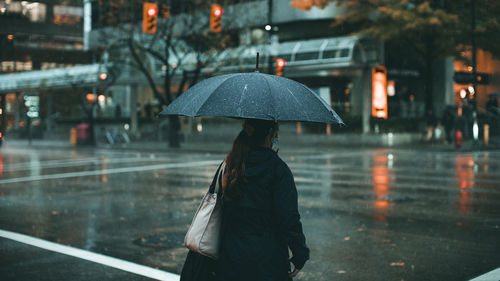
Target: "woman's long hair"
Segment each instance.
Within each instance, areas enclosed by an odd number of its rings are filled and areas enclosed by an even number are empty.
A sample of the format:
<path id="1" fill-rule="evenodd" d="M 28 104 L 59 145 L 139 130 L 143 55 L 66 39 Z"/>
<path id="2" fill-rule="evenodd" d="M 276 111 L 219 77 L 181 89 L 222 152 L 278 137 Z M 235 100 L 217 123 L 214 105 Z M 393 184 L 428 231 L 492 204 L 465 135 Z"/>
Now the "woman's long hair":
<path id="1" fill-rule="evenodd" d="M 268 134 L 277 130 L 277 123 L 273 121 L 254 119 L 246 119 L 243 124 L 243 128 L 235 139 L 233 143 L 232 149 L 226 157 L 226 170 L 222 181 L 224 196 L 229 199 L 238 199 L 242 194 L 242 186 L 246 183 L 245 172 L 245 165 L 250 148 L 258 147 L 264 145 L 265 139 Z"/>

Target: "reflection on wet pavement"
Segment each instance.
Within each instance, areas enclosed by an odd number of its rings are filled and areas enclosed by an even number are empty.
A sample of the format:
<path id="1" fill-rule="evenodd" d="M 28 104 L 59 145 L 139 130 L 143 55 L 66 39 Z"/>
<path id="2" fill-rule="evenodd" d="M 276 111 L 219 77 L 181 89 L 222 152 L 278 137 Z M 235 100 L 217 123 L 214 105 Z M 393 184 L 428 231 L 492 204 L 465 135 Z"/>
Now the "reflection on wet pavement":
<path id="1" fill-rule="evenodd" d="M 288 163 L 294 174 L 299 192 L 299 204 L 305 231 L 311 250 L 311 258 L 297 280 L 466 280 L 497 267 L 500 257 L 500 152 L 455 153 L 360 148 L 324 153 L 320 150 L 310 155 L 280 151 L 280 155 Z M 202 196 L 206 191 L 218 164 L 224 158 L 223 154 L 181 153 L 154 153 L 89 150 L 38 151 L 28 150 L 3 150 L 0 156 L 0 229 L 15 231 L 173 272 L 179 272 L 187 251 L 183 246 L 183 237 Z"/>

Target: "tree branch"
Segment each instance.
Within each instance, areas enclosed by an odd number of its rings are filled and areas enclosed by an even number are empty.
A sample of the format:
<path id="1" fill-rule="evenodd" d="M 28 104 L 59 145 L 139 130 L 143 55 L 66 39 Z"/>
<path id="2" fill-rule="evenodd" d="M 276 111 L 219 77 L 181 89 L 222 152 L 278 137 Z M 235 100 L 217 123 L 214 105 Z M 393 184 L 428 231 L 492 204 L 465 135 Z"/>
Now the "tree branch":
<path id="1" fill-rule="evenodd" d="M 137 63 L 138 67 L 143 74 L 146 78 L 150 86 L 153 91 L 154 96 L 162 103 L 160 104 L 167 104 L 164 98 L 160 94 L 152 77 L 148 70 L 146 68 L 136 52 L 134 47 L 133 38 L 131 37 L 128 42 L 128 46 L 134 60 Z"/>

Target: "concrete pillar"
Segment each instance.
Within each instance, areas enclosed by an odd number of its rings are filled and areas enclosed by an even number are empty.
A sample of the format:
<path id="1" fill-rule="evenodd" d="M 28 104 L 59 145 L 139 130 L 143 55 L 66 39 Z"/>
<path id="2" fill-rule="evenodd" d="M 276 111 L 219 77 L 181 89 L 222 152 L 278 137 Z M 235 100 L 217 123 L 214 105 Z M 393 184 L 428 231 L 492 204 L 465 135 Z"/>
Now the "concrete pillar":
<path id="1" fill-rule="evenodd" d="M 137 104 L 137 100 L 138 92 L 137 94 L 138 89 L 137 85 L 130 85 L 126 87 L 126 88 L 128 100 L 128 107 L 130 115 L 130 132 L 133 136 L 137 135 L 138 131 L 138 125 Z"/>
<path id="2" fill-rule="evenodd" d="M 351 105 L 351 116 L 361 117 L 362 133 L 369 133 L 370 131 L 371 104 L 372 101 L 371 70 L 370 66 L 360 70 L 358 75 L 352 80 L 353 85 L 352 92 L 350 99 Z"/>
<path id="3" fill-rule="evenodd" d="M 53 24 L 54 22 L 54 5 L 51 3 L 45 3 L 46 7 L 46 15 L 45 22 L 49 24 Z"/>
<path id="4" fill-rule="evenodd" d="M 351 116 L 355 116 L 359 117 L 361 116 L 363 111 L 362 107 L 363 101 L 363 79 L 362 71 L 360 71 L 358 75 L 354 78 L 352 80 L 352 84 L 353 86 L 351 90 L 350 99 L 351 108 L 350 112 Z"/>
<path id="5" fill-rule="evenodd" d="M 433 66 L 434 74 L 433 95 L 434 113 L 438 116 L 442 116 L 443 111 L 446 106 L 454 103 L 454 92 L 453 94 L 454 78 L 453 80 L 454 72 L 453 57 L 449 57 L 445 59 L 437 61 Z"/>
<path id="6" fill-rule="evenodd" d="M 19 128 L 19 123 L 21 118 L 20 117 L 20 109 L 21 109 L 19 105 L 19 101 L 20 95 L 19 93 L 15 93 L 15 100 L 14 109 L 15 117 L 14 115 L 15 121 L 15 123 L 14 128 L 17 129 Z"/>
<path id="7" fill-rule="evenodd" d="M 362 80 L 362 98 L 363 96 L 362 105 L 362 130 L 363 134 L 370 133 L 370 123 L 372 104 L 372 73 L 371 68 L 367 67 L 367 68 L 363 69 Z"/>
<path id="8" fill-rule="evenodd" d="M 84 0 L 83 13 L 84 13 L 83 18 L 83 32 L 84 50 L 87 51 L 90 49 L 90 34 L 92 27 L 92 1 L 90 0 Z"/>
<path id="9" fill-rule="evenodd" d="M 46 110 L 47 114 L 46 119 L 48 122 L 47 126 L 47 130 L 50 131 L 52 130 L 54 126 L 53 111 L 53 94 L 48 92 L 47 97 Z"/>
<path id="10" fill-rule="evenodd" d="M 450 56 L 445 59 L 445 95 L 444 100 L 445 98 L 445 104 L 449 105 L 453 105 L 454 103 L 454 57 Z"/>

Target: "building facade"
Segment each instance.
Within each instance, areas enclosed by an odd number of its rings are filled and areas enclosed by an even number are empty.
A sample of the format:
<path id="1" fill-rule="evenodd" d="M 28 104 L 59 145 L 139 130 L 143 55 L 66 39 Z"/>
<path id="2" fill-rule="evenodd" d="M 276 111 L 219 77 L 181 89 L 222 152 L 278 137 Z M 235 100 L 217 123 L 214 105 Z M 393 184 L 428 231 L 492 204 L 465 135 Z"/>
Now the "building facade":
<path id="1" fill-rule="evenodd" d="M 209 10 L 205 1 L 158 1 L 158 28 L 155 34 L 146 34 L 141 31 L 142 3 L 130 1 L 84 1 L 74 8 L 57 8 L 53 1 L 46 1 L 44 10 L 53 12 L 33 12 L 33 19 L 51 22 L 77 22 L 71 28 L 79 27 L 74 38 L 56 28 L 63 34 L 54 52 L 64 52 L 62 56 L 43 51 L 39 53 L 57 58 L 49 66 L 57 66 L 58 61 L 83 65 L 49 70 L 43 58 L 32 59 L 30 68 L 25 59 L 17 61 L 15 57 L 7 59 L 2 56 L 2 65 L 28 68 L 33 72 L 0 75 L 0 93 L 7 94 L 7 100 L 16 92 L 48 92 L 71 96 L 76 90 L 90 93 L 89 102 L 94 102 L 93 113 L 96 117 L 127 119 L 133 133 L 139 132 L 139 119 L 149 120 L 164 106 L 160 95 L 168 88 L 174 97 L 190 84 L 184 80 L 199 80 L 216 74 L 254 70 L 256 53 L 260 53 L 260 71 L 275 72 L 275 58 L 286 60 L 283 75 L 306 84 L 327 101 L 346 121 L 350 127 L 366 133 L 373 130 L 373 89 L 374 69 L 384 69 L 387 80 L 386 89 L 386 119 L 419 120 L 424 116 L 425 89 L 422 63 L 412 51 L 396 42 L 382 43 L 365 36 L 352 35 L 356 27 L 332 28 L 333 18 L 346 12 L 332 3 L 323 9 L 314 8 L 304 11 L 293 8 L 288 0 L 258 1 L 219 1 L 223 9 L 222 33 L 209 35 Z M 433 96 L 435 112 L 439 117 L 447 106 L 454 105 L 460 106 L 464 101 L 458 97 L 461 89 L 471 85 L 457 78 L 462 73 L 470 72 L 470 67 L 465 63 L 449 58 L 436 63 Z M 486 108 L 489 93 L 500 92 L 499 63 L 487 53 L 479 51 L 478 71 L 489 78 L 477 87 L 477 100 L 479 108 Z M 19 45 L 23 37 L 13 32 L 16 53 L 30 44 Z M 65 40 L 74 39 L 72 48 L 65 49 Z M 134 50 L 140 58 L 136 62 L 130 52 Z M 62 21 L 60 15 L 65 13 L 72 15 Z M 222 37 L 226 38 L 223 45 L 215 46 Z M 12 44 L 7 33 L 5 44 Z M 103 72 L 107 75 L 106 80 L 99 77 Z M 169 34 L 173 34 L 172 41 L 167 41 Z M 205 41 L 193 39 L 205 36 Z"/>
<path id="2" fill-rule="evenodd" d="M 2 93 L 1 97 L 3 101 L 2 116 L 2 131 L 9 130 L 16 130 L 22 132 L 27 122 L 27 118 L 33 119 L 32 125 L 37 126 L 41 125 L 41 119 L 50 120 L 57 111 L 65 110 L 56 103 L 52 94 L 48 94 L 36 88 L 25 88 L 18 86 L 8 87 L 8 83 L 15 82 L 19 74 L 27 74 L 30 80 L 39 80 L 45 78 L 28 74 L 34 71 L 45 71 L 58 68 L 62 69 L 87 64 L 92 61 L 90 53 L 83 51 L 83 10 L 81 1 L 58 1 L 54 0 L 38 1 L 16 1 L 6 0 L 0 2 L 0 63 L 0 76 L 7 78 L 2 81 L 3 88 L 7 88 Z M 66 99 L 61 94 L 59 98 Z"/>

